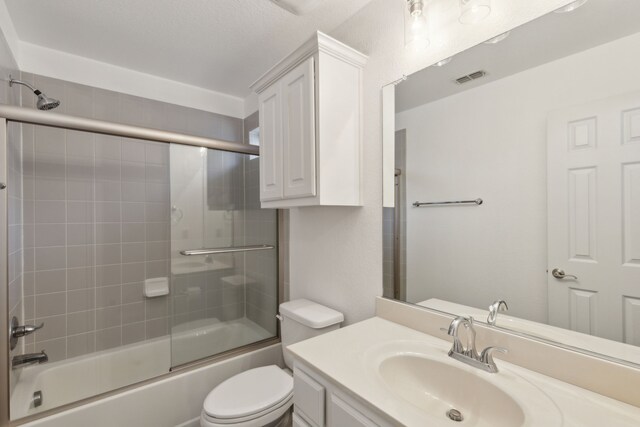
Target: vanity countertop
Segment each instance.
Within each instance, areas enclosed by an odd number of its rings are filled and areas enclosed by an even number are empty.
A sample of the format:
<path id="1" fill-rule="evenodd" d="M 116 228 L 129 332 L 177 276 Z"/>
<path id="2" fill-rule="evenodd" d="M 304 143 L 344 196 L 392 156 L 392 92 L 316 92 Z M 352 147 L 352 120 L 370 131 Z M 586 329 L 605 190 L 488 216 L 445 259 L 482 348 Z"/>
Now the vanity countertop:
<path id="1" fill-rule="evenodd" d="M 451 344 L 447 341 L 414 330 L 378 317 L 374 317 L 338 330 L 287 347 L 297 359 L 330 379 L 399 424 L 409 426 L 424 426 L 427 419 L 434 425 L 451 426 L 451 421 L 443 419 L 441 414 L 431 414 L 401 398 L 390 389 L 375 368 L 380 360 L 380 354 L 392 355 L 399 354 L 419 355 L 447 362 L 481 380 L 493 381 L 509 394 L 506 380 L 516 379 L 527 387 L 535 387 L 547 404 L 546 409 L 532 412 L 536 408 L 529 397 L 520 390 L 521 401 L 529 410 L 523 425 L 540 427 L 540 416 L 552 416 L 554 425 L 565 427 L 640 426 L 640 408 L 612 399 L 495 358 L 500 372 L 493 374 L 487 373 L 447 357 Z M 538 418 L 536 422 L 532 421 L 531 415 Z M 540 412 L 552 412 L 556 414 L 540 414 Z"/>

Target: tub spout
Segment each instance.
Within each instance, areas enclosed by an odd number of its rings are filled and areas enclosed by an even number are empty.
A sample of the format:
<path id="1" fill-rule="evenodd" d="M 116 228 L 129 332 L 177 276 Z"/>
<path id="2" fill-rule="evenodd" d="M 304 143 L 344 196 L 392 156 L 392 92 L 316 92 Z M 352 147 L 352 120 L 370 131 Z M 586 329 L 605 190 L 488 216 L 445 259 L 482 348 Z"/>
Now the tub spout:
<path id="1" fill-rule="evenodd" d="M 12 369 L 16 369 L 22 367 L 30 365 L 44 363 L 48 361 L 48 357 L 44 350 L 39 353 L 33 353 L 14 356 L 12 360 Z"/>

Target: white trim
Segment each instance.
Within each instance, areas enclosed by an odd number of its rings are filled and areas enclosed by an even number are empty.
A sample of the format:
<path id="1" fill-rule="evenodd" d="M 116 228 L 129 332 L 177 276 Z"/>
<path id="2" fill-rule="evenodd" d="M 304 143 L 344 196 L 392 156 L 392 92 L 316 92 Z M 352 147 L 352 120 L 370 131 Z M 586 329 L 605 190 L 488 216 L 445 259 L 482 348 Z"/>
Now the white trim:
<path id="1" fill-rule="evenodd" d="M 19 45 L 20 55 L 19 68 L 23 71 L 100 88 L 184 106 L 238 118 L 244 118 L 244 99 L 171 80 L 110 64 L 20 41 Z"/>

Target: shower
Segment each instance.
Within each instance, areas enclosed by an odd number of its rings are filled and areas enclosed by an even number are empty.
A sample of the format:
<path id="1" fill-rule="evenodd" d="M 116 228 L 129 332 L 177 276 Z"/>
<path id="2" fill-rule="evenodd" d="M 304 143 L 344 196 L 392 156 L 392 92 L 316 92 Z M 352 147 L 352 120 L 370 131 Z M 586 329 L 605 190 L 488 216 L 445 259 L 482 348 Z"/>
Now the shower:
<path id="1" fill-rule="evenodd" d="M 14 79 L 9 75 L 9 85 L 18 84 L 23 85 L 29 88 L 37 97 L 37 108 L 40 110 L 50 110 L 55 108 L 60 105 L 60 101 L 56 99 L 47 97 L 46 95 L 37 89 L 36 89 L 27 83 Z"/>

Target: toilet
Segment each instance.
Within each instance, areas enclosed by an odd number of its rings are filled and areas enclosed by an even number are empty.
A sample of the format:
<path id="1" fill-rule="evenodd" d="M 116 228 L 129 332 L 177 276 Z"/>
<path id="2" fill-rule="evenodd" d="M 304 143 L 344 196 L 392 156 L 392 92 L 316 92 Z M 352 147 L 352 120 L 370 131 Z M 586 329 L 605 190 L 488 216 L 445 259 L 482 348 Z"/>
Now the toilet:
<path id="1" fill-rule="evenodd" d="M 208 394 L 204 402 L 200 423 L 201 427 L 276 427 L 284 424 L 293 403 L 293 380 L 291 371 L 293 367 L 293 357 L 286 348 L 289 345 L 339 328 L 344 318 L 342 313 L 305 299 L 299 299 L 280 304 L 281 341 L 285 363 L 288 369 L 272 365 L 247 370 L 228 379 L 217 386 Z"/>

